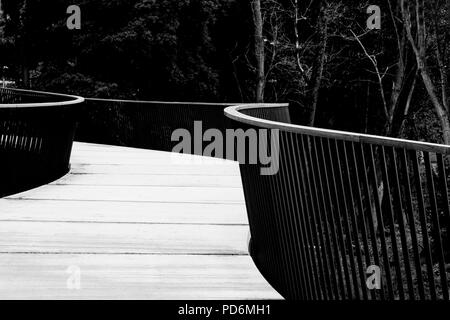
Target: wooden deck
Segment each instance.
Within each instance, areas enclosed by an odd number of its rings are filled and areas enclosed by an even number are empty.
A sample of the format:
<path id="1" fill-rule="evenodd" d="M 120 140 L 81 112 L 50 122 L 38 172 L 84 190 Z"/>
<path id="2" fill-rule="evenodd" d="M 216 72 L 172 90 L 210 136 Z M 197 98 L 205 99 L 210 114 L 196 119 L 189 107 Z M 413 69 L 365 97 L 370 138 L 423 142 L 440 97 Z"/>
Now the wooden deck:
<path id="1" fill-rule="evenodd" d="M 247 253 L 248 226 L 238 165 L 230 161 L 202 158 L 202 164 L 191 160 L 200 158 L 153 151 L 79 143 L 75 143 L 72 155 L 72 170 L 68 175 L 51 184 L 0 200 L 0 299 L 261 299 L 281 298 L 261 276 Z M 76 276 L 80 270 L 79 283 Z M 82 288 L 75 289 L 78 282 Z"/>

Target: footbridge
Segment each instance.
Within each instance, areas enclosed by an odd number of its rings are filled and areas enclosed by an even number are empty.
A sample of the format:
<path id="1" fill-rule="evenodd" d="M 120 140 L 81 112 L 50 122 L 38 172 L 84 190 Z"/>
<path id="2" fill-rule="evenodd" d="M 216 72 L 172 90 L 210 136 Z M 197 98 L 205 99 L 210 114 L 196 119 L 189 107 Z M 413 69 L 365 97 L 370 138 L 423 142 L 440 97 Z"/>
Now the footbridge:
<path id="1" fill-rule="evenodd" d="M 0 268 L 0 298 L 137 299 L 227 299 L 378 300 L 449 299 L 450 260 L 449 163 L 450 146 L 291 125 L 288 105 L 260 104 L 245 105 L 86 99 L 70 95 L 0 88 Z M 202 156 L 210 141 L 192 141 L 192 154 L 173 153 L 172 132 L 178 128 L 194 135 L 199 120 L 204 129 L 254 131 L 269 130 L 271 135 L 256 135 L 258 149 L 277 156 L 277 166 L 265 175 L 260 173 L 267 163 L 249 161 L 249 154 L 240 158 L 238 145 L 233 159 L 221 152 Z"/>

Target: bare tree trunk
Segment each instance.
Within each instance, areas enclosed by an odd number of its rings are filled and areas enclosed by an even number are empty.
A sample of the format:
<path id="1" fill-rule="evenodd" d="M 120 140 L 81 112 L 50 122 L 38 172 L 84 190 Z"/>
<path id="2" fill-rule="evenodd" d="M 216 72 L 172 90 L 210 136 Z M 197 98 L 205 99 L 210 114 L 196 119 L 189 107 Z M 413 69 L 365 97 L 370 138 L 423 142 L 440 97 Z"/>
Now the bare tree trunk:
<path id="1" fill-rule="evenodd" d="M 300 32 L 298 26 L 300 20 L 307 19 L 303 17 L 301 18 L 300 19 L 298 0 L 294 0 L 294 27 L 295 41 L 295 45 L 296 57 L 297 65 L 301 73 L 302 78 L 306 86 L 309 82 L 308 76 L 304 67 L 301 60 L 300 53 L 301 49 L 300 42 Z"/>
<path id="2" fill-rule="evenodd" d="M 406 43 L 406 36 L 402 35 L 401 41 L 400 38 L 398 42 L 399 58 L 396 73 L 395 79 L 393 85 L 393 90 L 390 99 L 390 104 L 388 108 L 389 115 L 388 124 L 389 127 L 387 128 L 386 135 L 390 136 L 394 135 L 395 128 L 394 119 L 397 109 L 402 106 L 399 106 L 400 102 L 400 97 L 402 92 L 405 88 L 407 82 L 405 76 L 406 71 L 406 67 L 403 56 L 403 51 L 405 47 Z"/>
<path id="3" fill-rule="evenodd" d="M 239 79 L 238 75 L 238 71 L 235 64 L 237 59 L 233 59 L 230 52 L 229 56 L 230 60 L 233 70 L 233 75 L 236 85 L 237 90 L 239 94 L 240 100 L 240 102 L 244 102 L 244 97 Z"/>
<path id="4" fill-rule="evenodd" d="M 444 61 L 445 57 L 445 53 L 444 49 L 439 40 L 438 21 L 437 22 L 438 16 L 438 11 L 435 7 L 434 20 L 434 35 L 436 40 L 436 44 L 435 48 L 436 58 L 440 75 L 440 81 L 442 100 L 443 105 L 448 114 L 450 111 L 447 92 L 448 88 L 448 78 L 446 70 L 445 62 Z M 450 3 L 450 1 L 447 2 Z M 449 7 L 450 9 L 450 4 Z"/>
<path id="5" fill-rule="evenodd" d="M 327 22 L 326 17 L 322 17 L 322 22 L 318 25 L 321 29 L 321 42 L 320 49 L 317 60 L 317 65 L 313 74 L 312 78 L 313 84 L 312 97 L 312 101 L 311 106 L 312 110 L 310 114 L 309 123 L 310 126 L 314 126 L 316 118 L 319 96 L 323 74 L 325 64 L 326 56 L 327 51 L 326 51 L 328 40 L 328 26 Z"/>
<path id="6" fill-rule="evenodd" d="M 19 40 L 19 45 L 21 64 L 21 72 L 22 76 L 21 81 L 22 79 L 23 84 L 22 84 L 24 88 L 29 88 L 30 86 L 30 72 L 28 66 L 27 50 L 26 45 L 26 40 L 22 39 Z"/>
<path id="7" fill-rule="evenodd" d="M 436 90 L 431 78 L 425 67 L 422 67 L 420 71 L 423 81 L 431 100 L 433 104 L 438 117 L 441 123 L 441 127 L 443 132 L 443 136 L 444 144 L 450 145 L 450 123 L 447 111 L 446 110 L 441 103 L 436 93 Z"/>
<path id="8" fill-rule="evenodd" d="M 386 119 L 385 132 L 389 132 L 392 124 L 392 118 L 390 110 L 388 110 L 388 107 L 385 94 L 383 82 L 384 75 L 380 72 L 377 61 L 376 56 L 369 54 L 369 53 L 364 45 L 361 41 L 359 37 L 351 30 L 349 30 L 362 49 L 367 58 L 369 59 L 373 66 L 377 77 L 379 88 L 380 96 L 383 104 L 383 108 L 384 114 Z"/>
<path id="9" fill-rule="evenodd" d="M 391 4 L 391 0 L 387 1 L 389 8 L 390 16 L 393 24 L 397 42 L 398 56 L 398 62 L 396 74 L 390 101 L 390 105 L 388 108 L 389 118 L 388 120 L 389 124 L 389 128 L 386 134 L 388 135 L 392 135 L 393 129 L 394 116 L 399 103 L 400 96 L 405 82 L 405 75 L 406 67 L 405 58 L 406 36 L 403 28 L 401 35 L 400 36 L 399 28 L 397 28 L 397 22 L 395 18 L 394 10 Z M 396 11 L 400 10 L 398 3 L 395 9 Z"/>
<path id="10" fill-rule="evenodd" d="M 28 33 L 26 17 L 28 13 L 28 1 L 24 0 L 19 10 L 19 14 L 16 22 L 18 30 L 15 35 L 15 40 L 18 50 L 17 54 L 20 62 L 20 78 L 22 82 L 22 86 L 25 88 L 29 88 L 30 84 L 30 80 L 29 61 L 28 57 L 29 53 L 28 42 Z"/>
<path id="11" fill-rule="evenodd" d="M 417 81 L 418 73 L 416 70 L 413 81 L 411 85 L 410 90 L 407 97 L 405 107 L 399 128 L 399 135 L 402 135 L 403 132 L 405 127 L 406 121 L 407 116 L 408 116 L 411 104 L 412 99 L 415 89 Z"/>
<path id="12" fill-rule="evenodd" d="M 264 102 L 265 75 L 265 60 L 263 30 L 263 22 L 261 10 L 261 4 L 260 0 L 252 0 L 252 7 L 255 30 L 254 36 L 255 46 L 256 69 L 257 74 L 256 81 L 256 90 L 255 94 L 256 102 L 260 103 Z"/>
<path id="13" fill-rule="evenodd" d="M 426 37 L 426 29 L 424 19 L 424 13 L 423 2 L 416 0 L 415 3 L 415 20 L 417 27 L 417 34 L 415 37 L 412 33 L 412 26 L 410 14 L 409 3 L 406 5 L 405 0 L 401 0 L 401 10 L 408 39 L 413 49 L 416 59 L 418 68 L 423 82 L 440 122 L 443 133 L 444 144 L 450 144 L 450 121 L 448 112 L 443 101 L 440 101 L 437 92 L 435 84 L 433 82 L 426 64 L 426 45 L 425 41 Z"/>

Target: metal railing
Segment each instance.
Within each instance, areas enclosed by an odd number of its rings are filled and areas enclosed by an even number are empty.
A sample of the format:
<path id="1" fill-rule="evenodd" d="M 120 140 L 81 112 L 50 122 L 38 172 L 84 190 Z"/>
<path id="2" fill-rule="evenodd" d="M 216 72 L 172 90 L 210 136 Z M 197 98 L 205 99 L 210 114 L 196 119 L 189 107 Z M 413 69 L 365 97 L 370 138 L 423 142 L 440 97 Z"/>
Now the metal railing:
<path id="1" fill-rule="evenodd" d="M 114 100 L 86 98 L 76 137 L 76 140 L 85 142 L 107 144 L 148 149 L 166 151 L 170 152 L 177 143 L 171 140 L 173 132 L 177 129 L 185 129 L 194 137 L 209 129 L 217 129 L 223 132 L 232 126 L 229 120 L 224 114 L 224 109 L 235 104 L 231 103 L 168 102 L 157 101 Z M 281 121 L 290 122 L 288 109 L 274 109 L 280 111 L 277 119 Z M 203 155 L 199 150 L 203 150 L 210 143 L 205 140 L 200 148 L 195 148 L 192 140 L 192 154 Z M 202 132 L 195 132 L 194 122 L 201 122 Z M 275 103 L 268 106 L 276 107 Z"/>
<path id="2" fill-rule="evenodd" d="M 226 127 L 226 118 L 223 113 L 224 109 L 233 104 L 216 103 L 172 102 L 142 101 L 97 99 L 86 98 L 84 110 L 77 133 L 76 140 L 85 142 L 109 144 L 123 146 L 166 151 L 171 151 L 177 143 L 170 140 L 174 130 L 181 128 L 188 130 L 194 136 L 194 121 L 201 121 L 203 130 L 214 128 L 221 129 Z"/>
<path id="3" fill-rule="evenodd" d="M 449 299 L 450 259 L 449 162 L 450 146 L 433 144 L 292 125 L 268 120 L 275 109 L 252 105 L 226 108 L 225 113 L 238 127 L 279 130 L 279 141 L 271 151 L 279 154 L 279 170 L 275 175 L 260 176 L 259 165 L 240 164 L 251 233 L 251 255 L 263 275 L 283 296 L 290 299 L 323 300 L 375 299 L 380 300 Z"/>
<path id="4" fill-rule="evenodd" d="M 14 89 L 0 88 L 0 197 L 27 190 L 54 180 L 65 174 L 69 169 L 69 162 L 76 122 L 76 110 L 75 105 L 82 103 L 83 99 L 79 97 L 49 93 Z"/>

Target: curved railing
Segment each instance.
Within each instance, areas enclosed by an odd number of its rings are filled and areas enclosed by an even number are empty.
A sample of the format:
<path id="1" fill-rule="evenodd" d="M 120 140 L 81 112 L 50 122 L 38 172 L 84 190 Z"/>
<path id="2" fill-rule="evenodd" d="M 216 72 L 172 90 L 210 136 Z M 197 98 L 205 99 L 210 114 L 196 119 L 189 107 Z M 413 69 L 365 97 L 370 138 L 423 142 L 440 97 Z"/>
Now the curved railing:
<path id="1" fill-rule="evenodd" d="M 0 92 L 0 152 L 2 156 L 0 173 L 3 178 L 0 187 L 0 196 L 16 193 L 53 180 L 67 172 L 75 125 L 78 123 L 76 140 L 85 142 L 116 145 L 166 151 L 171 151 L 179 143 L 171 138 L 176 129 L 187 130 L 193 138 L 189 154 L 203 155 L 203 150 L 210 142 L 201 140 L 201 144 L 195 141 L 195 136 L 201 136 L 209 129 L 217 129 L 224 133 L 230 125 L 222 110 L 234 104 L 228 103 L 164 102 L 150 101 L 113 100 L 86 98 L 42 92 L 2 88 Z M 281 120 L 289 122 L 288 111 Z"/>
<path id="2" fill-rule="evenodd" d="M 0 88 L 0 197 L 27 190 L 54 180 L 65 174 L 69 168 L 69 162 L 75 128 L 77 105 L 83 102 L 83 98 L 72 96 L 24 90 Z"/>
<path id="3" fill-rule="evenodd" d="M 279 155 L 279 170 L 269 175 L 261 175 L 260 165 L 240 163 L 241 172 L 251 232 L 251 255 L 263 275 L 284 297 L 291 299 L 322 300 L 371 299 L 449 299 L 450 260 L 449 168 L 450 146 L 418 142 L 292 125 L 269 120 L 277 120 L 276 108 L 254 105 L 229 107 L 225 111 L 226 116 L 233 120 L 235 126 L 258 130 L 273 129 L 279 135 L 272 135 L 272 141 L 264 141 L 265 147 Z"/>
<path id="4" fill-rule="evenodd" d="M 231 126 L 229 121 L 224 115 L 224 109 L 235 104 L 231 103 L 205 103 L 119 100 L 97 99 L 87 98 L 77 131 L 76 140 L 85 142 L 115 145 L 165 151 L 172 151 L 177 142 L 172 139 L 172 135 L 176 129 L 187 130 L 192 137 L 191 150 L 190 154 L 202 155 L 202 151 L 211 142 L 205 141 L 196 145 L 195 140 L 203 135 L 208 129 L 217 129 L 225 135 L 225 130 Z M 280 120 L 290 122 L 288 110 L 281 115 Z"/>
<path id="5" fill-rule="evenodd" d="M 223 113 L 224 109 L 233 104 L 215 103 L 169 102 L 121 100 L 114 100 L 86 98 L 84 110 L 77 133 L 77 140 L 86 142 L 107 144 L 166 151 L 170 151 L 177 144 L 171 140 L 172 133 L 177 129 L 182 128 L 187 130 L 194 136 L 194 125 L 197 121 L 197 126 L 201 126 L 202 131 L 212 128 L 224 128 L 226 119 Z"/>

